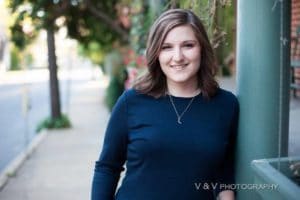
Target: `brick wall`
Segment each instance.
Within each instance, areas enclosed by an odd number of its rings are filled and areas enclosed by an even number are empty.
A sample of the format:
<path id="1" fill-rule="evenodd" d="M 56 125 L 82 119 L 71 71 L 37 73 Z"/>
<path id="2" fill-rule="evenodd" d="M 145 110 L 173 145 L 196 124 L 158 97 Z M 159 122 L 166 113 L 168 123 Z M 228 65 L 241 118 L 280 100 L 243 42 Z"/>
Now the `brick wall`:
<path id="1" fill-rule="evenodd" d="M 292 59 L 300 59 L 300 0 L 292 0 L 292 4 L 291 23 L 291 53 Z M 298 45 L 296 41 L 298 37 Z M 298 36 L 297 34 L 298 31 Z"/>
<path id="2" fill-rule="evenodd" d="M 292 9 L 291 14 L 291 59 L 294 60 L 300 60 L 300 0 L 292 0 L 292 6 L 291 4 Z M 300 85 L 300 68 L 293 69 L 295 70 L 291 72 L 294 77 L 294 83 Z M 295 90 L 296 89 L 292 90 L 293 94 L 293 95 L 298 96 L 300 95 L 300 91 L 299 89 Z"/>

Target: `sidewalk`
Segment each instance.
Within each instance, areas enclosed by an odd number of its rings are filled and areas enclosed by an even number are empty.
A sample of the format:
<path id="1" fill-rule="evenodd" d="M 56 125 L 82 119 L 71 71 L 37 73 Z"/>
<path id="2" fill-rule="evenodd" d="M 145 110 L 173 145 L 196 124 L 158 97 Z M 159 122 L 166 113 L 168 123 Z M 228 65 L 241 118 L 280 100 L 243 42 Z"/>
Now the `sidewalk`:
<path id="1" fill-rule="evenodd" d="M 98 157 L 99 150 L 106 125 L 108 117 L 108 113 L 102 102 L 104 93 L 104 82 L 102 85 L 100 80 L 91 80 L 91 76 L 86 76 L 84 80 L 77 81 L 72 84 L 70 108 L 70 118 L 73 125 L 72 129 L 49 131 L 36 150 L 22 166 L 14 177 L 10 178 L 7 184 L 0 192 L 0 200 L 70 200 L 68 199 L 77 200 L 89 199 L 92 175 L 93 175 L 94 162 Z"/>

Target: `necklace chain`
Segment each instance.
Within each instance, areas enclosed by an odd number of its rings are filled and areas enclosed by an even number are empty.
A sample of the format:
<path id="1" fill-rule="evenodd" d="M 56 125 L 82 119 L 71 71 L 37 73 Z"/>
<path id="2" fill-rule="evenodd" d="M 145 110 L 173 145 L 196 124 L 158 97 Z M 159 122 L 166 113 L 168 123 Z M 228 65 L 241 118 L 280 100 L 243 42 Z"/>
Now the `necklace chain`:
<path id="1" fill-rule="evenodd" d="M 182 123 L 181 119 L 187 110 L 188 110 L 192 103 L 195 97 L 195 96 L 192 98 L 186 107 L 180 115 L 179 114 L 176 107 L 172 97 L 170 97 L 172 96 L 168 94 L 170 101 L 173 107 L 177 117 L 177 122 L 178 124 L 182 124 Z"/>

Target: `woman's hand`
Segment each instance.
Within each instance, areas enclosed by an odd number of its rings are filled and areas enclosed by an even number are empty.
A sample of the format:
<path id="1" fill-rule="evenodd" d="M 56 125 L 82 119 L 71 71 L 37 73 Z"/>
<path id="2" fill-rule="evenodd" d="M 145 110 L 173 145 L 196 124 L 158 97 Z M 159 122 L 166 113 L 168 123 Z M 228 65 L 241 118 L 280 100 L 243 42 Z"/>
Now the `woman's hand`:
<path id="1" fill-rule="evenodd" d="M 234 192 L 230 190 L 225 190 L 221 192 L 220 192 L 218 196 L 217 200 L 233 200 L 235 199 L 234 194 Z"/>

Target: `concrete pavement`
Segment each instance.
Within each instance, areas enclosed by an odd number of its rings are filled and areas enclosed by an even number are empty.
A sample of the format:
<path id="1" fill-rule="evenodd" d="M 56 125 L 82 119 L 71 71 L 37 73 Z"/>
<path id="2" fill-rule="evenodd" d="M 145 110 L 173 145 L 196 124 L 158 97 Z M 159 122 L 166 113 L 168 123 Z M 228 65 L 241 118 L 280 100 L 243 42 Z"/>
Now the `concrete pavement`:
<path id="1" fill-rule="evenodd" d="M 0 193 L 0 200 L 54 200 L 66 200 L 68 199 L 77 200 L 89 199 L 91 182 L 94 163 L 98 156 L 100 145 L 109 114 L 103 104 L 104 88 L 107 82 L 101 82 L 99 79 L 91 80 L 89 75 L 84 77 L 85 73 L 79 72 L 83 78 L 80 84 L 72 86 L 70 110 L 70 116 L 73 127 L 70 129 L 49 131 L 36 150 L 24 163 L 22 167 L 17 171 L 16 176 L 11 177 L 6 185 Z"/>
<path id="2" fill-rule="evenodd" d="M 92 81 L 88 75 L 78 84 L 72 86 L 70 110 L 70 117 L 73 125 L 72 129 L 49 131 L 36 150 L 17 172 L 16 176 L 10 178 L 7 184 L 0 192 L 0 200 L 69 200 L 67 199 L 78 200 L 89 199 L 91 183 L 93 173 L 94 163 L 98 156 L 107 122 L 109 114 L 103 104 L 104 88 L 107 82 L 101 82 L 100 78 Z M 296 127 L 296 117 L 300 118 L 300 104 L 298 99 L 291 107 L 297 111 L 293 113 L 294 126 L 298 129 L 295 129 L 294 138 L 299 138 L 299 133 L 300 127 Z M 235 90 L 234 79 L 224 79 L 220 81 L 223 87 L 233 91 Z M 300 140 L 293 145 L 300 146 Z"/>

